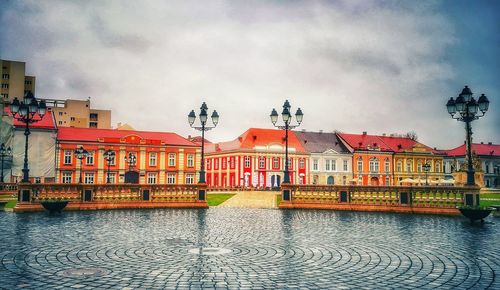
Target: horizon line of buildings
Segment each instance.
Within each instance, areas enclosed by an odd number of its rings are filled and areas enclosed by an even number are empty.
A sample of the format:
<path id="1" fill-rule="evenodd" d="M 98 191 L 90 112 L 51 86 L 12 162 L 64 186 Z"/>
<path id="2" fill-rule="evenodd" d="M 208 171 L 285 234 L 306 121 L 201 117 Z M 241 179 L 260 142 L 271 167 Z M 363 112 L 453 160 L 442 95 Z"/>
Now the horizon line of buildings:
<path id="1" fill-rule="evenodd" d="M 111 183 L 172 184 L 190 184 L 198 182 L 201 157 L 201 137 L 183 137 L 175 133 L 112 129 L 84 128 L 58 126 L 53 111 L 49 111 L 40 122 L 32 124 L 29 146 L 30 181 L 44 183 L 77 183 L 81 176 L 84 184 L 105 184 L 109 170 Z M 340 185 L 414 185 L 461 184 L 454 174 L 465 165 L 465 144 L 449 150 L 438 150 L 405 136 L 370 135 L 365 132 L 360 134 L 289 131 L 289 162 L 291 182 L 295 184 Z M 285 148 L 284 131 L 276 129 L 250 128 L 232 141 L 213 143 L 206 141 L 205 146 L 205 159 L 206 181 L 209 187 L 245 187 L 266 188 L 279 187 L 283 178 Z M 486 187 L 499 187 L 500 163 L 500 145 L 489 143 L 473 144 L 473 150 L 477 158 L 476 170 L 480 173 L 479 184 Z M 12 120 L 6 144 L 13 149 L 13 161 L 5 164 L 5 174 L 8 181 L 16 182 L 21 180 L 24 154 L 24 124 L 9 117 L 8 108 L 4 108 L 4 113 Z M 90 154 L 80 163 L 76 158 L 74 150 L 82 145 Z M 104 158 L 105 150 L 115 151 L 115 158 L 108 164 Z M 136 157 L 135 164 L 130 164 L 126 159 L 131 154 Z M 431 169 L 426 173 L 423 167 L 427 162 Z"/>

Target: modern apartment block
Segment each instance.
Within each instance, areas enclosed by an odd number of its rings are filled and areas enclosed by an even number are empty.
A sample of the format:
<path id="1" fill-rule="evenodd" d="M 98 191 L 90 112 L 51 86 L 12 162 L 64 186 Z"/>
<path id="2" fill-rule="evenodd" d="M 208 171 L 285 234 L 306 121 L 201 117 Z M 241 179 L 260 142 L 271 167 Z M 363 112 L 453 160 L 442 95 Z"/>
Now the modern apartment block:
<path id="1" fill-rule="evenodd" d="M 90 99 L 86 100 L 71 100 L 73 99 L 61 100 L 45 99 L 48 107 L 53 112 L 57 127 L 93 128 L 104 129 L 111 129 L 111 110 L 104 110 L 92 109 Z"/>
<path id="2" fill-rule="evenodd" d="M 0 59 L 1 67 L 1 85 L 0 89 L 1 99 L 1 103 L 10 102 L 16 97 L 22 99 L 26 91 L 30 91 L 35 95 L 35 88 L 36 78 L 33 76 L 28 76 L 25 74 L 26 70 L 26 63 L 24 62 L 5 60 Z"/>

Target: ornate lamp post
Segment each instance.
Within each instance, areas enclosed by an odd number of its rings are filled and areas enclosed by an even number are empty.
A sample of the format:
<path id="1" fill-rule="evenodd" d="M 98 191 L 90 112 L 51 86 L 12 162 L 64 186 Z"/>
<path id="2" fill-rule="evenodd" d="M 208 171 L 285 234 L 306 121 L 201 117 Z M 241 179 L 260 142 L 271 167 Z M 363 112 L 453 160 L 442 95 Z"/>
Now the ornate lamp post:
<path id="1" fill-rule="evenodd" d="M 425 163 L 423 166 L 423 169 L 425 173 L 425 185 L 428 186 L 428 172 L 430 171 L 431 165 L 429 163 Z"/>
<path id="2" fill-rule="evenodd" d="M 290 111 L 291 106 L 288 100 L 286 100 L 283 106 L 282 117 L 283 121 L 285 125 L 275 125 L 278 119 L 278 115 L 277 111 L 273 108 L 270 116 L 273 124 L 277 128 L 285 130 L 285 163 L 284 178 L 283 183 L 290 183 L 289 167 L 288 148 L 288 131 L 297 127 L 300 126 L 303 119 L 303 114 L 300 108 L 298 108 L 295 115 L 297 123 L 297 125 L 290 125 L 292 118 Z"/>
<path id="3" fill-rule="evenodd" d="M 80 148 L 75 149 L 75 154 L 76 158 L 80 160 L 80 163 L 79 181 L 80 185 L 82 182 L 82 167 L 83 159 L 87 157 L 89 153 L 86 149 L 83 148 L 83 146 L 78 147 Z"/>
<path id="4" fill-rule="evenodd" d="M 129 152 L 128 156 L 129 157 L 125 156 L 125 161 L 128 163 L 129 169 L 130 170 L 134 168 L 136 164 L 137 159 L 135 154 L 133 152 Z"/>
<path id="5" fill-rule="evenodd" d="M 467 154 L 467 186 L 475 186 L 475 181 L 472 154 L 472 133 L 471 122 L 484 116 L 489 106 L 489 101 L 483 93 L 477 101 L 472 97 L 473 93 L 466 85 L 455 101 L 451 96 L 446 105 L 447 109 L 452 118 L 465 123 L 466 136 Z M 479 194 L 477 197 L 477 202 L 479 205 Z M 478 114 L 480 110 L 481 114 Z"/>
<path id="6" fill-rule="evenodd" d="M 204 151 L 204 132 L 212 129 L 216 127 L 219 121 L 219 116 L 215 109 L 211 116 L 212 121 L 214 125 L 213 127 L 207 126 L 208 114 L 207 115 L 208 108 L 205 102 L 203 102 L 200 108 L 200 112 L 199 117 L 201 126 L 193 126 L 195 121 L 196 117 L 194 110 L 191 111 L 188 115 L 188 120 L 190 127 L 202 132 L 201 158 L 200 169 L 199 179 L 199 183 L 205 183 L 205 174 Z"/>
<path id="7" fill-rule="evenodd" d="M 28 91 L 25 95 L 23 101 L 19 101 L 16 96 L 9 107 L 11 115 L 12 113 L 13 118 L 25 124 L 25 148 L 24 165 L 22 170 L 23 174 L 22 182 L 27 183 L 29 182 L 28 154 L 28 141 L 30 133 L 29 124 L 37 122 L 42 119 L 46 112 L 46 105 L 44 99 L 38 102 L 31 91 Z"/>
<path id="8" fill-rule="evenodd" d="M 109 149 L 104 152 L 104 158 L 107 162 L 107 182 L 105 183 L 111 183 L 110 178 L 110 164 L 115 158 L 115 152 Z"/>
<path id="9" fill-rule="evenodd" d="M 4 159 L 12 156 L 12 151 L 10 147 L 6 148 L 5 144 L 3 142 L 0 146 L 0 152 L 1 166 L 1 170 L 0 183 L 4 183 Z"/>

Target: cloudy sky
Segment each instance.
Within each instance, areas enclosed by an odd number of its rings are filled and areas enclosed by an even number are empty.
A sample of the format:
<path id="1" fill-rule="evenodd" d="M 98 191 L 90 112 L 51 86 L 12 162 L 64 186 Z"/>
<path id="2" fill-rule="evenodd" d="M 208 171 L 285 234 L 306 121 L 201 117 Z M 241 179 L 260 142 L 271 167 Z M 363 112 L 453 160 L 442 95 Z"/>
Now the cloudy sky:
<path id="1" fill-rule="evenodd" d="M 446 112 L 445 104 L 448 98 L 457 95 L 467 83 L 476 94 L 485 93 L 492 103 L 486 116 L 473 124 L 475 142 L 500 142 L 500 1 L 352 1 L 82 1 L 24 1 L 2 0 L 0 4 L 0 58 L 27 62 L 27 73 L 37 76 L 37 97 L 86 99 L 90 95 L 93 107 L 112 110 L 112 123 L 125 122 L 140 130 L 173 131 L 185 136 L 198 134 L 187 125 L 187 115 L 192 108 L 198 113 L 202 101 L 206 101 L 210 109 L 216 109 L 221 117 L 218 127 L 207 135 L 208 139 L 219 141 L 234 139 L 249 127 L 272 127 L 269 117 L 272 107 L 280 109 L 285 99 L 291 101 L 293 113 L 299 106 L 305 114 L 301 129 L 360 133 L 364 130 L 374 134 L 416 132 L 420 141 L 432 146 L 448 148 L 460 145 L 464 139 L 463 124 L 451 119 Z"/>

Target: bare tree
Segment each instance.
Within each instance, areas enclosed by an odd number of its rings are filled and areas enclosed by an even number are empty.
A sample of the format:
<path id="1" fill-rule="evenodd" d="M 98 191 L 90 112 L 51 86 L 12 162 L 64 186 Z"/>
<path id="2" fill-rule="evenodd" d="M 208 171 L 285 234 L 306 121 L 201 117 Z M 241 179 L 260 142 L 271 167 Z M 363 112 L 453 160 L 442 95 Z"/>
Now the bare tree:
<path id="1" fill-rule="evenodd" d="M 414 131 L 409 131 L 411 132 L 407 132 L 405 135 L 405 137 L 410 139 L 414 141 L 417 141 L 418 139 L 417 133 Z"/>

